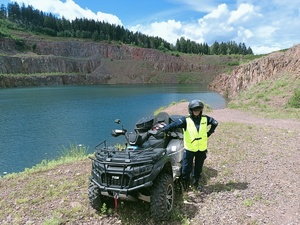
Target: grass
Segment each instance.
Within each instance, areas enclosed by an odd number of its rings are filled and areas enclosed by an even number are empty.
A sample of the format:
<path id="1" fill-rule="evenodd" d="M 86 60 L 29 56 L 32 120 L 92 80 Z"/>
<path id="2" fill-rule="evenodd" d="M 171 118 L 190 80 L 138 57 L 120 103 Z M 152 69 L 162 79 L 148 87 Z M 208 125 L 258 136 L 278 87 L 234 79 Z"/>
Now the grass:
<path id="1" fill-rule="evenodd" d="M 6 178 L 13 177 L 20 175 L 26 175 L 46 170 L 52 169 L 60 165 L 62 165 L 66 163 L 71 163 L 83 160 L 87 158 L 88 156 L 88 151 L 89 147 L 87 147 L 81 144 L 77 144 L 72 143 L 71 142 L 69 147 L 61 146 L 60 156 L 59 158 L 51 160 L 42 160 L 41 163 L 40 163 L 36 165 L 31 168 L 24 168 L 26 169 L 22 172 L 18 173 L 13 173 L 5 175 Z M 2 178 L 0 175 L 0 179 Z"/>
<path id="2" fill-rule="evenodd" d="M 1 36 L 7 37 L 11 37 L 14 38 L 14 35 L 12 34 L 12 30 L 18 30 L 22 29 L 16 24 L 11 22 L 11 21 L 4 19 L 6 20 L 0 19 L 0 32 Z"/>
<path id="3" fill-rule="evenodd" d="M 60 154 L 61 154 L 61 159 L 70 159 L 68 158 L 77 159 L 81 159 L 85 157 L 86 157 L 88 151 L 88 147 L 85 146 L 81 144 L 78 144 L 70 143 L 69 148 L 64 146 L 62 146 Z"/>
<path id="4" fill-rule="evenodd" d="M 284 74 L 277 79 L 267 80 L 259 83 L 253 86 L 247 90 L 242 92 L 233 100 L 229 102 L 228 107 L 235 109 L 235 108 L 254 113 L 259 116 L 273 118 L 291 118 L 300 119 L 300 114 L 299 110 L 300 106 L 300 80 L 290 79 L 290 74 Z"/>
<path id="5" fill-rule="evenodd" d="M 300 88 L 299 88 L 295 90 L 294 89 L 294 94 L 289 100 L 287 104 L 288 104 L 288 106 L 295 108 L 300 108 Z"/>
<path id="6" fill-rule="evenodd" d="M 253 205 L 255 203 L 253 201 L 249 199 L 245 199 L 243 203 L 244 203 L 245 206 L 249 207 Z"/>

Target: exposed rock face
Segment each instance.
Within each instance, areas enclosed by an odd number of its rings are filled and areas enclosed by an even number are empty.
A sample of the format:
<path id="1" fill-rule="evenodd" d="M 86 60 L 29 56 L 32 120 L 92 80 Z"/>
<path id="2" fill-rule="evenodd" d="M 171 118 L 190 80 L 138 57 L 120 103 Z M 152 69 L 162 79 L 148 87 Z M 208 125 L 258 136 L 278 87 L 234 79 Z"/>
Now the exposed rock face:
<path id="1" fill-rule="evenodd" d="M 162 54 L 158 51 L 153 49 L 146 49 L 127 46 L 121 46 L 105 44 L 101 43 L 76 41 L 52 42 L 41 41 L 37 42 L 28 40 L 26 43 L 29 47 L 34 45 L 33 53 L 28 54 L 11 55 L 12 52 L 16 53 L 17 46 L 12 40 L 5 38 L 1 38 L 1 43 L 0 47 L 1 52 L 9 53 L 4 56 L 0 56 L 0 73 L 4 74 L 9 73 L 15 74 L 22 73 L 28 74 L 35 73 L 51 73 L 55 72 L 70 73 L 91 73 L 96 70 L 101 71 L 101 62 L 103 59 L 116 60 L 136 60 L 145 62 L 155 70 L 167 72 L 190 71 L 191 65 L 179 57 L 167 54 Z M 197 70 L 197 67 L 193 67 L 193 70 Z"/>
<path id="2" fill-rule="evenodd" d="M 113 45 L 105 43 L 89 42 L 80 40 L 76 41 L 45 41 L 42 37 L 34 36 L 26 36 L 20 42 L 7 38 L 0 38 L 0 76 L 0 87 L 23 86 L 28 86 L 31 84 L 38 85 L 39 76 L 41 81 L 40 85 L 63 84 L 67 76 L 71 84 L 76 82 L 92 84 L 107 83 L 154 83 L 158 82 L 167 83 L 180 83 L 180 74 L 185 73 L 195 75 L 198 83 L 203 82 L 205 75 L 211 81 L 224 67 L 224 63 L 219 63 L 216 61 L 225 59 L 221 57 L 215 58 L 213 64 L 209 64 L 199 56 L 192 57 L 186 56 L 177 56 L 163 53 L 157 50 L 141 48 L 125 45 Z M 25 76 L 16 76 L 16 74 L 29 74 Z M 187 82 L 196 82 L 194 78 Z M 215 73 L 210 73 L 211 69 Z M 47 75 L 53 75 L 53 78 Z"/>
<path id="3" fill-rule="evenodd" d="M 24 74 L 45 73 L 90 73 L 101 64 L 101 60 L 96 60 L 86 59 L 78 60 L 69 58 L 57 57 L 49 55 L 51 56 L 17 56 L 19 57 L 0 56 L 0 73 L 5 74 L 13 73 L 14 74 Z"/>
<path id="4" fill-rule="evenodd" d="M 125 45 L 113 45 L 105 43 L 89 42 L 80 40 L 76 41 L 60 41 L 46 41 L 42 37 L 36 36 L 25 36 L 23 40 L 18 42 L 8 38 L 0 38 L 0 75 L 0 87 L 34 86 L 41 85 L 84 84 L 96 84 L 137 83 L 207 83 L 213 81 L 209 86 L 209 88 L 222 94 L 230 99 L 240 92 L 261 81 L 280 75 L 285 71 L 299 75 L 300 61 L 300 45 L 294 47 L 284 52 L 276 52 L 262 58 L 254 60 L 247 64 L 237 67 L 230 75 L 220 72 L 227 70 L 225 68 L 231 57 L 221 56 L 177 56 L 163 53 L 157 50 L 141 48 Z M 15 74 L 23 74 L 23 76 L 19 76 Z"/>
<path id="5" fill-rule="evenodd" d="M 39 55 L 52 55 L 65 57 L 88 58 L 94 60 L 105 59 L 109 59 L 113 61 L 118 60 L 126 61 L 131 60 L 147 62 L 149 67 L 150 66 L 156 70 L 166 72 L 179 72 L 191 71 L 191 69 L 194 71 L 199 71 L 202 67 L 194 65 L 180 57 L 168 54 L 163 54 L 159 51 L 154 49 L 149 49 L 141 48 L 125 45 L 111 45 L 103 43 L 87 42 L 39 42 L 36 46 L 36 50 L 35 52 Z"/>
<path id="6" fill-rule="evenodd" d="M 224 73 L 217 76 L 214 80 L 209 86 L 209 88 L 218 92 L 226 96 L 230 99 L 237 95 L 241 90 L 245 90 L 253 85 L 263 81 L 282 74 L 287 72 L 296 76 L 300 78 L 300 44 L 291 48 L 284 52 L 274 52 L 269 55 L 259 59 L 250 62 L 250 63 L 240 66 L 233 70 L 230 75 Z"/>
<path id="7" fill-rule="evenodd" d="M 7 38 L 0 38 L 0 53 L 3 52 L 11 52 L 17 48 L 15 41 L 11 39 Z"/>

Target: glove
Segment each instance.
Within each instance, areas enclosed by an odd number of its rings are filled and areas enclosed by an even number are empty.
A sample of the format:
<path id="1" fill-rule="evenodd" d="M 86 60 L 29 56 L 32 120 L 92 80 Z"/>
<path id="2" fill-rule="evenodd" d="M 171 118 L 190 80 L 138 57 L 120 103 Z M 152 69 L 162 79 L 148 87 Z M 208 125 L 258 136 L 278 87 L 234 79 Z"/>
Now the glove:
<path id="1" fill-rule="evenodd" d="M 210 137 L 212 133 L 211 132 L 207 132 L 207 137 Z"/>
<path id="2" fill-rule="evenodd" d="M 147 132 L 152 135 L 157 135 L 165 131 L 164 130 L 163 128 L 158 128 L 160 129 L 152 129 Z"/>

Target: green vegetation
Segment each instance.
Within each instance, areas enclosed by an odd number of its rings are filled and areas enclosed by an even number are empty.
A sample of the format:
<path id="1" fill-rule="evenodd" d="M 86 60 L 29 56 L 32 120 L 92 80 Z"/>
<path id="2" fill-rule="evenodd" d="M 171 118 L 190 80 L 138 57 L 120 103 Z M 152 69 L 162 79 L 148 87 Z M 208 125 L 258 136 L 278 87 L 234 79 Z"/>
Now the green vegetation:
<path id="1" fill-rule="evenodd" d="M 233 100 L 229 102 L 228 107 L 231 108 L 236 108 L 255 113 L 255 114 L 272 118 L 300 118 L 300 114 L 298 109 L 300 108 L 300 81 L 298 80 L 291 79 L 289 74 L 284 74 L 276 79 L 268 80 L 259 83 L 253 86 L 247 90 L 242 92 Z"/>
<path id="2" fill-rule="evenodd" d="M 289 107 L 298 108 L 300 108 L 300 85 L 299 88 L 294 91 L 294 95 L 289 99 L 288 104 Z"/>
<path id="3" fill-rule="evenodd" d="M 244 205 L 248 207 L 252 206 L 254 203 L 252 200 L 248 199 L 244 200 Z"/>
<path id="4" fill-rule="evenodd" d="M 70 143 L 70 144 L 69 148 L 68 148 L 64 146 L 63 145 L 60 153 L 61 155 L 61 159 L 66 159 L 70 158 L 75 159 L 81 159 L 86 157 L 88 151 L 88 147 L 85 146 L 81 144 L 76 144 Z"/>

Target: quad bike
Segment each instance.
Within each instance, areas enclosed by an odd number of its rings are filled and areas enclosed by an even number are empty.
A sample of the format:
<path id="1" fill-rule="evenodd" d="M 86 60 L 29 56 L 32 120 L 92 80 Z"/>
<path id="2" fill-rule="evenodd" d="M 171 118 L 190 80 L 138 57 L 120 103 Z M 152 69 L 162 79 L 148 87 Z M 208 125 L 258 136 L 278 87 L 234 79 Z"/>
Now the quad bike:
<path id="1" fill-rule="evenodd" d="M 110 201 L 115 203 L 116 206 L 118 199 L 135 201 L 140 200 L 145 201 L 150 203 L 150 212 L 152 217 L 157 220 L 169 220 L 174 206 L 175 192 L 175 183 L 180 188 L 181 163 L 183 155 L 183 135 L 181 129 L 166 134 L 158 131 L 163 127 L 181 116 L 169 116 L 166 112 L 161 112 L 155 117 L 149 117 L 141 119 L 136 123 L 134 131 L 129 132 L 124 128 L 119 119 L 115 120 L 116 124 L 121 124 L 122 128 L 113 130 L 112 134 L 115 138 L 123 134 L 126 139 L 125 147 L 106 146 L 106 140 L 96 146 L 94 157 L 91 157 L 92 161 L 92 168 L 89 187 L 89 200 L 92 207 L 97 210 L 101 210 L 102 205 Z"/>

